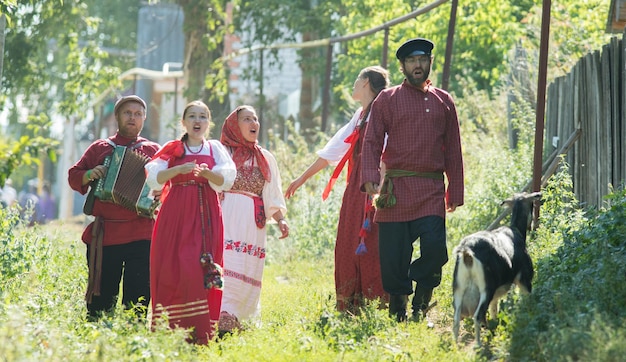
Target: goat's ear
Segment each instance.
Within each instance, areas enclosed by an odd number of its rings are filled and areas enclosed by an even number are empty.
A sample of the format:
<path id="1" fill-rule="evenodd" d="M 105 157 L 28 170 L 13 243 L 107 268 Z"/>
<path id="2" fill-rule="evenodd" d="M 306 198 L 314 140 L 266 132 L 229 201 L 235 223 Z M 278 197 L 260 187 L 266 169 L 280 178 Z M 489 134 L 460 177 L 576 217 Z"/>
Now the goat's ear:
<path id="1" fill-rule="evenodd" d="M 514 200 L 512 199 L 506 199 L 501 202 L 500 206 L 503 206 L 512 207 L 514 203 Z"/>
<path id="2" fill-rule="evenodd" d="M 540 192 L 535 192 L 529 195 L 535 201 L 540 201 L 540 204 L 542 204 L 542 193 Z"/>

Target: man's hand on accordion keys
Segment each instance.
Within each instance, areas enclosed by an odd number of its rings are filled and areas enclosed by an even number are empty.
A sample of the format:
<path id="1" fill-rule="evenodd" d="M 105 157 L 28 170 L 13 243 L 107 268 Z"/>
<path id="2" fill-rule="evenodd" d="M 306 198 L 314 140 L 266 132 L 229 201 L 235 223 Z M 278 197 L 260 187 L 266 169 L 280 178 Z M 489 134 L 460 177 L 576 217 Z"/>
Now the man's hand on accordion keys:
<path id="1" fill-rule="evenodd" d="M 154 190 L 155 189 L 151 190 L 151 192 L 152 195 L 155 200 L 160 200 L 160 198 L 162 194 L 163 190 Z"/>
<path id="2" fill-rule="evenodd" d="M 105 177 L 107 172 L 107 167 L 103 165 L 99 165 L 89 170 L 85 173 L 86 179 L 85 184 L 91 182 L 95 180 L 100 179 Z"/>

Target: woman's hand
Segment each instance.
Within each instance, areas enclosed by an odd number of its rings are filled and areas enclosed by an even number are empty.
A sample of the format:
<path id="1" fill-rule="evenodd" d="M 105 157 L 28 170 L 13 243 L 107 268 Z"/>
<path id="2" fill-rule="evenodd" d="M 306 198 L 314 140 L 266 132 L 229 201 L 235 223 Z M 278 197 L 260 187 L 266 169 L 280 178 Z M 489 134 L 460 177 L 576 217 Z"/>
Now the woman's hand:
<path id="1" fill-rule="evenodd" d="M 179 175 L 180 174 L 187 174 L 193 171 L 196 167 L 196 163 L 194 162 L 189 162 L 176 166 L 175 167 Z"/>
<path id="2" fill-rule="evenodd" d="M 278 211 L 272 215 L 273 219 L 278 223 L 279 230 L 281 231 L 281 237 L 279 237 L 279 239 L 283 239 L 289 236 L 289 227 L 281 211 Z"/>
<path id="3" fill-rule="evenodd" d="M 366 182 L 364 185 L 365 192 L 371 196 L 375 196 L 376 195 L 380 192 L 378 184 L 371 182 Z"/>
<path id="4" fill-rule="evenodd" d="M 219 173 L 211 170 L 206 163 L 202 163 L 196 167 L 193 171 L 194 172 L 194 176 L 199 177 L 204 177 L 215 185 L 219 186 L 223 185 L 224 181 L 224 176 Z"/>
<path id="5" fill-rule="evenodd" d="M 289 227 L 285 219 L 283 218 L 282 218 L 278 220 L 278 225 L 281 232 L 281 237 L 279 237 L 279 239 L 283 239 L 289 236 Z"/>
<path id="6" fill-rule="evenodd" d="M 206 163 L 201 163 L 201 164 L 194 168 L 193 173 L 194 171 L 194 176 L 199 177 L 203 177 L 209 179 L 209 177 L 212 173 L 212 172 Z"/>
<path id="7" fill-rule="evenodd" d="M 300 177 L 295 180 L 291 182 L 291 183 L 288 187 L 285 193 L 285 197 L 288 199 L 292 197 L 297 189 L 304 184 L 305 180 L 304 180 Z"/>

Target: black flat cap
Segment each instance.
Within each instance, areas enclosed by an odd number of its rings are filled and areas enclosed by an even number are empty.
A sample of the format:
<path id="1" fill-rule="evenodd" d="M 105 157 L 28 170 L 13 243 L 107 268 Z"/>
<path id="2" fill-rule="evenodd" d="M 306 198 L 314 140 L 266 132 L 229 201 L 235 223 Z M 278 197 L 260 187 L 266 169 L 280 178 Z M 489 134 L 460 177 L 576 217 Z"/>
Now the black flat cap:
<path id="1" fill-rule="evenodd" d="M 122 97 L 116 101 L 114 108 L 114 113 L 116 116 L 118 112 L 120 107 L 124 104 L 130 101 L 132 101 L 138 103 L 143 106 L 144 110 L 146 110 L 146 104 L 144 100 L 138 96 L 136 95 L 128 95 L 130 96 L 126 96 Z"/>
<path id="2" fill-rule="evenodd" d="M 430 40 L 422 38 L 414 38 L 416 39 L 411 39 L 402 44 L 398 49 L 396 53 L 397 60 L 404 60 L 406 57 L 416 55 L 431 55 L 432 49 L 434 48 L 434 44 Z"/>

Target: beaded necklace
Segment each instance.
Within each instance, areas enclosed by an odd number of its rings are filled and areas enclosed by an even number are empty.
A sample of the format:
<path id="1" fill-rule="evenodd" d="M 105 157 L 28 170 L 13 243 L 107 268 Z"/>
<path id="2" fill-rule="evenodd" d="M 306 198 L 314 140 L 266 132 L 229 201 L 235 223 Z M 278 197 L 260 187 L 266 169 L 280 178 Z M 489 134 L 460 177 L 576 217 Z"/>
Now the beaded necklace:
<path id="1" fill-rule="evenodd" d="M 191 154 L 198 154 L 202 151 L 204 146 L 204 142 L 202 142 L 202 144 L 200 146 L 199 150 L 194 152 L 193 150 L 192 152 L 191 145 L 190 147 L 188 143 L 186 143 L 187 148 Z"/>

